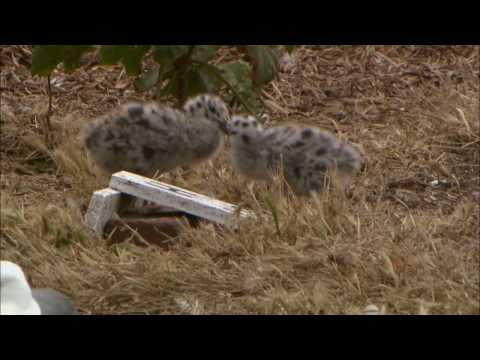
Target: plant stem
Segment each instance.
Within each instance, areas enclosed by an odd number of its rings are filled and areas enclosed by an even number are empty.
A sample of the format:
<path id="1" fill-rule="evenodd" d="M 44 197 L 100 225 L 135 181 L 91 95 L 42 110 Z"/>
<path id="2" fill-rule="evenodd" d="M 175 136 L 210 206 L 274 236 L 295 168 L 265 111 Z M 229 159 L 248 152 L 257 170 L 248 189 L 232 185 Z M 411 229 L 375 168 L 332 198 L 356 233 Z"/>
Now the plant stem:
<path id="1" fill-rule="evenodd" d="M 49 99 L 49 103 L 47 113 L 45 119 L 45 131 L 44 133 L 45 137 L 45 141 L 48 148 L 50 148 L 51 142 L 50 144 L 51 135 L 51 131 L 50 133 L 51 127 L 50 118 L 52 111 L 52 98 L 51 83 L 50 74 L 48 74 L 47 77 L 47 91 Z"/>
<path id="2" fill-rule="evenodd" d="M 272 215 L 277 233 L 278 236 L 281 237 L 280 225 L 279 224 L 278 213 L 275 205 L 270 196 L 271 195 L 267 195 L 265 198 L 265 200 L 266 204 L 270 211 Z"/>
<path id="3" fill-rule="evenodd" d="M 186 55 L 182 56 L 177 63 L 179 68 L 178 75 L 178 88 L 177 97 L 180 101 L 180 105 L 183 104 L 186 99 L 186 92 L 187 84 L 185 79 L 185 75 L 188 69 L 188 66 L 191 62 L 191 58 L 195 49 L 196 45 L 191 45 Z"/>
<path id="4" fill-rule="evenodd" d="M 47 118 L 47 129 L 50 130 L 50 116 L 52 112 L 52 99 L 51 84 L 50 73 L 47 77 L 47 91 L 49 99 L 49 103 L 47 115 L 46 120 Z"/>

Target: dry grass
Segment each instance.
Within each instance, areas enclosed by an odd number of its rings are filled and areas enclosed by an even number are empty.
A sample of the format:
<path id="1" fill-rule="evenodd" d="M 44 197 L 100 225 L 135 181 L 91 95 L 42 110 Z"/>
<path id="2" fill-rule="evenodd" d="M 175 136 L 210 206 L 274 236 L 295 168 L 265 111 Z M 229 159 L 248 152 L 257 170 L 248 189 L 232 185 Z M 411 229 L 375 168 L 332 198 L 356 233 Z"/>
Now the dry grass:
<path id="1" fill-rule="evenodd" d="M 130 79 L 116 68 L 108 69 L 93 66 L 70 75 L 59 72 L 53 73 L 54 107 L 51 133 L 46 137 L 43 126 L 48 103 L 45 79 L 31 77 L 24 63 L 29 62 L 29 46 L 3 46 L 0 53 L 1 69 L 1 258 L 20 263 L 34 286 L 49 286 L 69 294 L 84 314 L 139 312 L 161 314 L 359 314 L 368 304 L 375 304 L 386 314 L 480 314 L 479 173 L 480 158 L 479 97 L 479 47 L 471 46 L 303 46 L 296 54 L 297 65 L 264 90 L 265 112 L 270 123 L 292 120 L 321 126 L 358 145 L 365 154 L 366 166 L 354 183 L 347 198 L 333 193 L 308 201 L 283 196 L 281 187 L 247 182 L 232 172 L 226 152 L 208 166 L 166 175 L 164 181 L 254 209 L 259 219 L 243 225 L 239 232 L 219 231 L 208 225 L 186 230 L 167 253 L 155 247 L 138 248 L 128 243 L 109 247 L 101 239 L 89 237 L 82 220 L 92 192 L 109 183 L 88 161 L 78 143 L 78 131 L 84 121 L 128 100 L 148 100 L 149 94 L 135 93 Z M 446 180 L 434 187 L 432 180 Z"/>

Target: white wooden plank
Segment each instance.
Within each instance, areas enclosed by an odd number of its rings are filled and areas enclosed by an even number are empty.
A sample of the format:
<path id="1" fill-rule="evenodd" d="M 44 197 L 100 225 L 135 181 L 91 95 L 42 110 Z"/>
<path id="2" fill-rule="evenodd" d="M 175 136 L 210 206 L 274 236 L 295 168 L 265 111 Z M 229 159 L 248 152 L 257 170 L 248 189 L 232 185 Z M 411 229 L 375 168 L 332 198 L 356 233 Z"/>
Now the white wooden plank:
<path id="1" fill-rule="evenodd" d="M 128 172 L 122 171 L 112 175 L 110 186 L 113 189 L 162 205 L 172 207 L 189 214 L 223 225 L 230 225 L 234 218 L 234 214 L 237 208 L 236 206 L 216 199 L 199 194 L 161 182 L 157 181 Z M 251 212 L 243 209 L 240 213 L 240 219 L 253 218 L 256 216 Z"/>
<path id="2" fill-rule="evenodd" d="M 107 222 L 112 218 L 113 214 L 117 211 L 122 194 L 123 193 L 110 188 L 105 189 L 94 192 L 90 202 L 89 207 L 85 216 L 85 221 L 88 228 L 96 234 L 102 236 L 104 228 Z"/>

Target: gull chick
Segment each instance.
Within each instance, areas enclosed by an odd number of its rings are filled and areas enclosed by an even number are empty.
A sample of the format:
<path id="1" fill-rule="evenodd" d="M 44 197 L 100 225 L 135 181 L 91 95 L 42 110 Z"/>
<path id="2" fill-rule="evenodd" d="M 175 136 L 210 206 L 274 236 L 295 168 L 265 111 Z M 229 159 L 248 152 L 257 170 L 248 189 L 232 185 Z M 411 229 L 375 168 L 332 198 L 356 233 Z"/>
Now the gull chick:
<path id="1" fill-rule="evenodd" d="M 352 178 L 361 168 L 361 156 L 355 148 L 338 140 L 333 134 L 315 127 L 289 124 L 264 129 L 253 116 L 233 116 L 227 126 L 232 145 L 231 156 L 234 169 L 250 179 L 270 181 L 279 169 L 282 169 L 285 180 L 296 194 L 302 196 L 308 196 L 313 192 L 320 192 L 324 190 L 331 174 L 336 176 L 344 190 Z"/>
<path id="2" fill-rule="evenodd" d="M 110 113 L 94 120 L 85 126 L 82 132 L 82 141 L 90 155 L 98 166 L 110 174 L 123 170 L 150 177 L 157 171 L 163 173 L 173 170 L 178 167 L 194 165 L 215 157 L 223 147 L 226 124 L 229 118 L 228 110 L 225 104 L 219 97 L 210 95 L 201 95 L 188 100 L 181 111 L 153 103 L 129 103 Z"/>

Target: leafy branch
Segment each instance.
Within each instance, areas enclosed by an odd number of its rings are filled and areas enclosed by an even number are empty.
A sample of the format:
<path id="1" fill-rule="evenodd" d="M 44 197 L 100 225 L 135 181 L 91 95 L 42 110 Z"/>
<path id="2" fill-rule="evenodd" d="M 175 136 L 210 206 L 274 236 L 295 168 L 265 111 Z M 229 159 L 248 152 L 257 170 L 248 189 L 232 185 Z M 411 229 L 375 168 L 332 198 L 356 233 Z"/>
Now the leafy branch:
<path id="1" fill-rule="evenodd" d="M 248 112 L 252 115 L 256 112 L 252 109 L 248 103 L 244 101 L 243 97 L 238 93 L 233 85 L 222 75 L 220 70 L 216 67 L 213 65 L 206 63 L 198 61 L 194 61 L 194 64 L 198 64 L 198 65 L 203 67 L 209 71 L 219 80 L 229 88 L 235 96 L 241 103 Z"/>
<path id="2" fill-rule="evenodd" d="M 72 72 L 83 65 L 81 60 L 84 54 L 94 51 L 98 51 L 99 63 L 105 66 L 121 63 L 128 75 L 137 76 L 134 83 L 137 90 L 146 91 L 156 88 L 156 95 L 158 99 L 169 94 L 175 96 L 181 104 L 187 97 L 207 92 L 216 94 L 225 88 L 250 114 L 256 113 L 258 90 L 275 78 L 278 72 L 278 62 L 273 47 L 268 45 L 249 45 L 229 46 L 207 45 L 103 45 L 99 46 L 87 45 L 38 45 L 33 47 L 31 72 L 35 75 L 48 76 L 61 64 L 66 72 Z M 236 48 L 243 54 L 241 58 L 231 62 L 215 65 L 211 62 L 218 56 L 217 51 L 221 47 Z M 146 56 L 153 56 L 156 64 L 145 71 L 145 61 Z M 287 51 L 292 51 L 293 46 L 286 46 Z"/>

